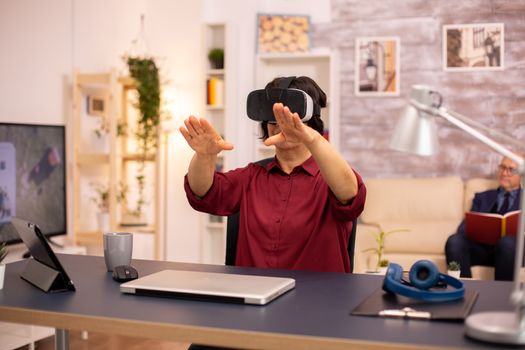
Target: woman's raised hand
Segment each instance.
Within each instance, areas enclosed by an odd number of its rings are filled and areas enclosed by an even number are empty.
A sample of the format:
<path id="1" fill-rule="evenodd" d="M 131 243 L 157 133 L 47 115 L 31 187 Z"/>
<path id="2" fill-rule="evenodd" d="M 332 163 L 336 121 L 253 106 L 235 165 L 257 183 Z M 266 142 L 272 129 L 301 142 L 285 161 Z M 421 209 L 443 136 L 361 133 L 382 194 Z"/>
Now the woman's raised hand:
<path id="1" fill-rule="evenodd" d="M 204 155 L 215 155 L 224 150 L 229 150 L 233 149 L 233 144 L 225 141 L 223 139 L 206 119 L 202 118 L 199 119 L 194 116 L 190 116 L 189 118 L 184 120 L 185 127 L 180 126 L 179 130 L 191 148 L 197 153 Z"/>
<path id="2" fill-rule="evenodd" d="M 318 134 L 317 132 L 303 123 L 297 113 L 292 113 L 289 108 L 281 103 L 275 103 L 273 106 L 273 110 L 276 121 L 280 128 L 281 132 L 266 139 L 264 143 L 268 146 L 277 144 L 286 141 L 292 143 L 301 143 L 308 144 L 314 141 Z"/>

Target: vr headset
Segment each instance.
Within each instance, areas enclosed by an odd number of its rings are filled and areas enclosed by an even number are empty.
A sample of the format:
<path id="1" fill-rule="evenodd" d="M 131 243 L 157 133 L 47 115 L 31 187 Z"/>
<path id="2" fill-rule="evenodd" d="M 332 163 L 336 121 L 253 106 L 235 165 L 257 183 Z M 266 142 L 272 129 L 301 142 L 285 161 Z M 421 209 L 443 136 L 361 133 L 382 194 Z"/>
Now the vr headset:
<path id="1" fill-rule="evenodd" d="M 273 107 L 274 103 L 281 103 L 289 108 L 292 113 L 297 113 L 303 122 L 310 120 L 314 116 L 320 116 L 320 106 L 313 102 L 312 98 L 305 92 L 301 90 L 289 87 L 291 82 L 297 77 L 293 76 L 282 79 L 277 88 L 272 88 L 256 90 L 249 93 L 247 100 L 247 114 L 250 119 L 260 122 L 275 122 Z"/>

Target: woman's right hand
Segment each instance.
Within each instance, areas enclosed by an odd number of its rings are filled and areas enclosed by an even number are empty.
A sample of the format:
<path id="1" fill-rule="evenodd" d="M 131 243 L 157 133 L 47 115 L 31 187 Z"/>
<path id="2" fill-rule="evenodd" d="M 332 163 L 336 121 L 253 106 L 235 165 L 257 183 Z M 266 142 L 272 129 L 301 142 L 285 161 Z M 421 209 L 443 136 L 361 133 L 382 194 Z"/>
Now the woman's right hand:
<path id="1" fill-rule="evenodd" d="M 197 153 L 201 155 L 215 155 L 224 150 L 233 150 L 233 144 L 225 141 L 216 131 L 213 127 L 206 119 L 202 118 L 199 119 L 194 116 L 190 116 L 189 118 L 184 120 L 185 127 L 180 127 L 179 129 L 181 133 L 186 140 L 189 146 Z"/>

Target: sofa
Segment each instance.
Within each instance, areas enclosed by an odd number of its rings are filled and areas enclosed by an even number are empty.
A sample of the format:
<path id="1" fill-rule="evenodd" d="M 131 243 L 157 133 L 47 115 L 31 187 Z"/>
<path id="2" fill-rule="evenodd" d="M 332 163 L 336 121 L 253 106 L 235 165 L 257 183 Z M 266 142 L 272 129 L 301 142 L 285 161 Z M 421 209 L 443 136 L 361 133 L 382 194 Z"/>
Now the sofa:
<path id="1" fill-rule="evenodd" d="M 469 210 L 475 193 L 497 187 L 497 181 L 488 179 L 475 178 L 464 181 L 458 175 L 449 177 L 364 179 L 367 189 L 366 205 L 357 225 L 354 264 L 354 272 L 361 273 L 377 269 L 377 254 L 370 250 L 377 247 L 374 235 L 380 228 L 386 232 L 403 229 L 407 232 L 393 232 L 387 235 L 385 239 L 383 259 L 398 263 L 407 271 L 416 260 L 427 259 L 435 262 L 441 272 L 446 272 L 446 261 L 444 251 L 445 243 L 450 234 L 454 233 L 463 218 L 465 211 Z M 473 267 L 473 278 L 493 279 L 493 268 Z"/>

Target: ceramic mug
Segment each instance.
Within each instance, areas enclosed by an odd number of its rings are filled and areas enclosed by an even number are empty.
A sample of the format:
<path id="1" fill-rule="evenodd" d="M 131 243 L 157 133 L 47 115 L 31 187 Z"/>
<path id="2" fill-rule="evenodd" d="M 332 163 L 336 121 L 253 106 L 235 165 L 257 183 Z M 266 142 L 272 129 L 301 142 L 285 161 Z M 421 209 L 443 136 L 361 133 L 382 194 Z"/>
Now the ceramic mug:
<path id="1" fill-rule="evenodd" d="M 106 265 L 108 271 L 113 271 L 115 266 L 124 265 L 131 265 L 133 245 L 133 234 L 126 232 L 108 232 L 103 235 L 104 256 Z"/>

